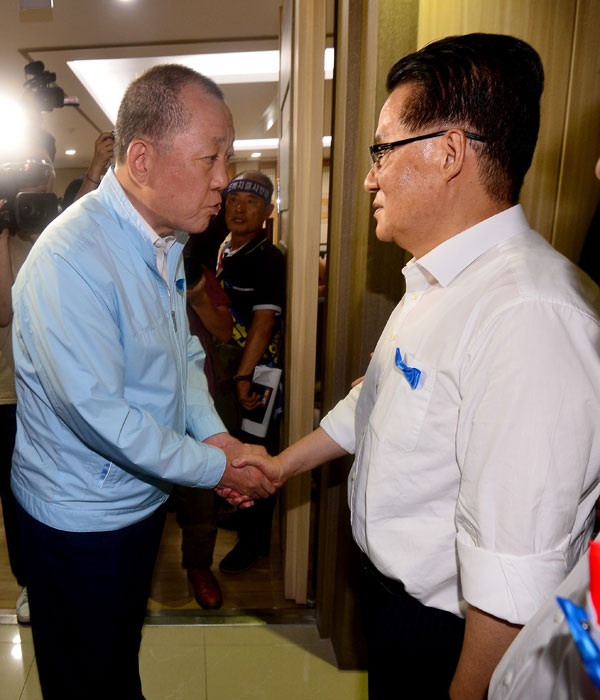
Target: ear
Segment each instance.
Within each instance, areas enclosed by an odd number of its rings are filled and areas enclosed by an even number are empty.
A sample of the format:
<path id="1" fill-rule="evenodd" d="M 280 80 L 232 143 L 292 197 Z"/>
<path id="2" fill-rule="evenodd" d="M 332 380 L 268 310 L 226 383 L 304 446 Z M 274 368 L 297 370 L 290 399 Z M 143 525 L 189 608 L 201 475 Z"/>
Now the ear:
<path id="1" fill-rule="evenodd" d="M 450 129 L 444 135 L 441 140 L 442 156 L 440 163 L 440 168 L 444 181 L 449 182 L 461 173 L 465 165 L 465 161 L 467 144 L 467 140 L 463 130 L 459 129 Z"/>
<path id="2" fill-rule="evenodd" d="M 141 138 L 137 138 L 130 143 L 127 153 L 127 165 L 130 177 L 138 186 L 143 186 L 148 183 L 152 166 L 154 151 L 152 144 Z"/>
<path id="3" fill-rule="evenodd" d="M 271 215 L 274 209 L 274 205 L 272 204 L 268 204 L 265 210 L 265 219 L 269 218 Z"/>

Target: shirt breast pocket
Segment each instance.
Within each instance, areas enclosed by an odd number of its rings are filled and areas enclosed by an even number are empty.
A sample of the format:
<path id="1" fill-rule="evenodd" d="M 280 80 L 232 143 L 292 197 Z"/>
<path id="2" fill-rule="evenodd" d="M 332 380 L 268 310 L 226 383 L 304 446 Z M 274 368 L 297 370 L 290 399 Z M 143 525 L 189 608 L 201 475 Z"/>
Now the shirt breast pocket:
<path id="1" fill-rule="evenodd" d="M 397 452 L 410 452 L 416 448 L 428 410 L 431 397 L 436 380 L 436 369 L 425 365 L 416 358 L 404 357 L 406 365 L 420 370 L 421 374 L 417 386 L 413 389 L 403 370 L 392 361 L 383 374 L 378 384 L 377 395 L 370 419 L 370 427 L 377 441 Z"/>

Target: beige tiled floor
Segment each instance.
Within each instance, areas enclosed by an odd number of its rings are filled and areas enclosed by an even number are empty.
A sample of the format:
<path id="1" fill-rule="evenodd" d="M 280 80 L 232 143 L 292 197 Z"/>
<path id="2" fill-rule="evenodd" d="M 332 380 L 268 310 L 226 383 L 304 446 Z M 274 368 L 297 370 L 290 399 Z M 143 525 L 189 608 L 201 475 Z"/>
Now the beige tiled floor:
<path id="1" fill-rule="evenodd" d="M 140 664 L 144 693 L 148 700 L 303 700 L 310 699 L 345 700 L 367 700 L 366 676 L 364 672 L 340 671 L 336 668 L 330 643 L 319 639 L 315 625 L 246 625 L 148 625 L 144 629 L 140 658 Z M 30 629 L 18 625 L 3 624 L 0 630 L 0 700 L 41 700 Z"/>

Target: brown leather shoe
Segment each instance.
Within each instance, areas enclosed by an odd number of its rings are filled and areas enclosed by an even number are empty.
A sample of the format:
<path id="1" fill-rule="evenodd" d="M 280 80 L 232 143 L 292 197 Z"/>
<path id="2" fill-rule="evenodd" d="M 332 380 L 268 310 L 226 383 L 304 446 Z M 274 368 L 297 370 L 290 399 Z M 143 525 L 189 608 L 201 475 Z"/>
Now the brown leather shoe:
<path id="1" fill-rule="evenodd" d="M 204 569 L 200 570 L 192 569 L 188 569 L 188 578 L 194 589 L 196 601 L 203 609 L 217 609 L 221 607 L 222 603 L 222 595 L 218 581 L 210 569 Z"/>

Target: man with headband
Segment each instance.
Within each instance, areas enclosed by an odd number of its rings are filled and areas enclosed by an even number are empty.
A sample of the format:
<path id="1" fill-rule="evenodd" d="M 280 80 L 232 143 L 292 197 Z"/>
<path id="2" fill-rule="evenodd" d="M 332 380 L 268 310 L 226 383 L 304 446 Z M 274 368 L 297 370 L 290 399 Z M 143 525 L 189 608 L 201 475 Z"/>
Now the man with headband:
<path id="1" fill-rule="evenodd" d="M 271 203 L 273 188 L 271 180 L 262 172 L 246 171 L 236 176 L 229 184 L 224 193 L 225 220 L 230 233 L 221 246 L 218 257 L 217 276 L 231 301 L 231 312 L 234 324 L 232 341 L 220 350 L 221 359 L 228 365 L 229 373 L 235 384 L 238 404 L 242 418 L 247 417 L 259 407 L 262 396 L 252 390 L 256 365 L 279 368 L 281 364 L 281 316 L 284 305 L 285 283 L 284 256 L 271 242 L 263 225 L 274 209 Z M 253 508 L 238 511 L 236 518 L 239 541 L 220 563 L 220 569 L 225 573 L 240 573 L 252 567 L 261 556 L 268 553 L 270 540 L 272 515 L 275 503 L 275 496 L 255 503 Z M 271 418 L 265 438 L 245 432 L 246 422 L 239 422 L 236 432 L 233 426 L 228 426 L 231 432 L 247 441 L 266 445 L 268 450 L 277 452 L 279 448 L 279 428 L 277 418 Z"/>

